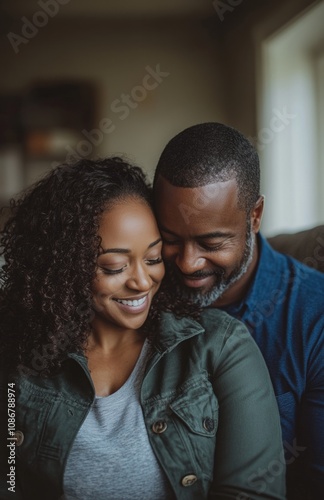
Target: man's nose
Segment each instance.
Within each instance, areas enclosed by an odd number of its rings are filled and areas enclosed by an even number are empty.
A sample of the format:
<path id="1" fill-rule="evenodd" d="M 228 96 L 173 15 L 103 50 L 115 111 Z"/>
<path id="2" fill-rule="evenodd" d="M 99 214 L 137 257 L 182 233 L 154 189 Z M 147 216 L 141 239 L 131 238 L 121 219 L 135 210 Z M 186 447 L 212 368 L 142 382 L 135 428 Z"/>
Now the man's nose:
<path id="1" fill-rule="evenodd" d="M 204 266 L 205 260 L 203 256 L 193 246 L 189 245 L 183 245 L 179 250 L 175 258 L 175 262 L 179 269 L 182 273 L 188 275 L 192 274 L 197 271 L 202 269 Z"/>

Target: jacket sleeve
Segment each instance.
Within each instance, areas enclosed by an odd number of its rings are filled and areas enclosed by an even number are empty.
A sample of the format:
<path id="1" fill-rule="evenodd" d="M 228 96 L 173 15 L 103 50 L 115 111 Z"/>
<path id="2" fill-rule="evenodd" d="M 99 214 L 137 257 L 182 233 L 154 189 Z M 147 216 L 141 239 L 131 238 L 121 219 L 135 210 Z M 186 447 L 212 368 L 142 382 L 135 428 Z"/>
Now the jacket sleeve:
<path id="1" fill-rule="evenodd" d="M 219 402 L 219 419 L 213 484 L 210 493 L 209 499 L 233 499 L 237 500 L 272 499 L 285 499 L 285 464 L 278 408 L 269 375 L 261 353 L 244 325 L 234 318 L 230 323 L 225 334 L 220 354 L 221 358 L 213 375 L 213 387 Z"/>

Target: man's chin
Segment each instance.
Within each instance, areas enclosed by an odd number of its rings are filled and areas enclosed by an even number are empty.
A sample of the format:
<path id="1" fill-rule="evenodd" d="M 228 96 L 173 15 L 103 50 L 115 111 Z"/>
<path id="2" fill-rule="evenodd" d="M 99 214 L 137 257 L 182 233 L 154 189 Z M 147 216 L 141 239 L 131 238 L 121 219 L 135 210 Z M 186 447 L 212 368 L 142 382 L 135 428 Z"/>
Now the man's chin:
<path id="1" fill-rule="evenodd" d="M 201 307 L 205 307 L 209 306 L 222 296 L 225 291 L 229 288 L 224 284 L 210 289 L 206 287 L 195 288 L 182 285 L 180 291 L 182 298 L 187 300 Z"/>
<path id="2" fill-rule="evenodd" d="M 190 287 L 183 282 L 182 277 L 178 270 L 173 266 L 167 263 L 166 266 L 167 270 L 167 274 L 171 288 L 171 294 L 176 297 L 186 300 L 200 307 L 207 307 L 216 301 L 224 292 L 228 288 L 227 285 L 221 282 L 220 276 L 218 276 L 219 280 L 217 280 L 217 276 L 215 274 L 215 280 L 212 285 L 197 287 Z"/>

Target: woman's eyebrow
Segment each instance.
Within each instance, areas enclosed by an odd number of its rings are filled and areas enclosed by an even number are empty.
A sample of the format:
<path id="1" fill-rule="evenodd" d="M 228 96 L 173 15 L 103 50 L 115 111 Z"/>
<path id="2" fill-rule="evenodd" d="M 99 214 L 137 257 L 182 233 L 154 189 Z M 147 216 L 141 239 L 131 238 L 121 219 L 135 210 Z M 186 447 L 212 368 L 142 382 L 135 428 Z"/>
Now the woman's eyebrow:
<path id="1" fill-rule="evenodd" d="M 162 238 L 158 238 L 158 239 L 150 244 L 149 243 L 148 249 L 151 248 L 156 245 L 162 241 Z"/>
<path id="2" fill-rule="evenodd" d="M 126 254 L 131 252 L 131 250 L 130 249 L 122 248 L 111 248 L 107 249 L 102 249 L 102 252 L 99 254 L 115 253 Z M 163 240 L 160 238 L 158 238 L 158 239 L 148 245 L 148 249 L 153 247 Z"/>
<path id="3" fill-rule="evenodd" d="M 115 253 L 119 253 L 123 254 L 130 253 L 130 251 L 129 249 L 117 248 L 112 248 L 110 249 L 103 249 L 101 253 L 99 254 Z"/>

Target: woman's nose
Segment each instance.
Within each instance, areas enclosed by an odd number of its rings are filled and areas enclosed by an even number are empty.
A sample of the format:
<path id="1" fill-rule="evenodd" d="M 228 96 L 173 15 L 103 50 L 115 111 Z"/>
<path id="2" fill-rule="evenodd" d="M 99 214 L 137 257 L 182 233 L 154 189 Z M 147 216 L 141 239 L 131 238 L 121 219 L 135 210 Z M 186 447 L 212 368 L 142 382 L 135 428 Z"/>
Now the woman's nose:
<path id="1" fill-rule="evenodd" d="M 139 291 L 147 291 L 151 288 L 152 284 L 152 279 L 146 266 L 138 265 L 133 269 L 129 278 L 127 281 L 127 286 L 132 289 L 135 289 Z"/>

